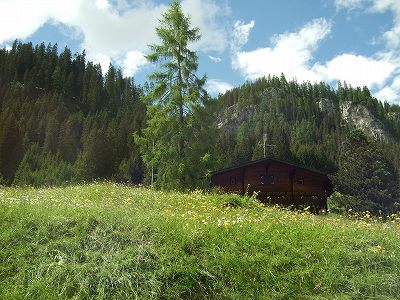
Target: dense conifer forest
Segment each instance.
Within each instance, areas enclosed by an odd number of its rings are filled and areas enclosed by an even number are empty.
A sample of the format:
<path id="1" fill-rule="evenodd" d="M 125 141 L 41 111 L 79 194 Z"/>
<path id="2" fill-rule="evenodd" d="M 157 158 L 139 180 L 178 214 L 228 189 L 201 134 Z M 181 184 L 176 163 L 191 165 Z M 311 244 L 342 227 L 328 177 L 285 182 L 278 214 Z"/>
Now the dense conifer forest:
<path id="1" fill-rule="evenodd" d="M 143 127 L 146 111 L 144 104 L 140 100 L 142 91 L 136 86 L 131 78 L 123 78 L 121 71 L 111 65 L 103 78 L 100 66 L 86 60 L 85 52 L 73 55 L 68 48 L 60 50 L 56 45 L 48 45 L 42 44 L 34 46 L 30 43 L 21 43 L 16 41 L 10 51 L 0 50 L 0 171 L 2 183 L 9 184 L 53 185 L 73 180 L 90 180 L 98 178 L 131 181 L 137 183 L 142 181 L 143 169 L 140 158 L 132 139 L 132 134 Z"/>
<path id="2" fill-rule="evenodd" d="M 124 78 L 120 70 L 111 65 L 104 77 L 99 65 L 86 60 L 85 52 L 74 54 L 67 48 L 58 50 L 57 45 L 36 45 L 15 41 L 11 50 L 0 49 L 0 179 L 2 184 L 43 186 L 97 179 L 108 179 L 120 182 L 139 183 L 150 183 L 153 177 L 154 184 L 169 188 L 207 186 L 209 174 L 214 170 L 267 156 L 293 162 L 332 174 L 338 173 L 342 145 L 354 126 L 343 120 L 342 109 L 344 104 L 363 106 L 381 127 L 386 137 L 379 139 L 368 134 L 368 128 L 361 128 L 376 156 L 384 162 L 380 166 L 393 169 L 397 177 L 400 167 L 399 153 L 400 149 L 400 106 L 381 102 L 372 96 L 368 88 L 355 88 L 339 82 L 337 90 L 324 83 L 287 81 L 283 74 L 279 77 L 265 77 L 233 89 L 212 100 L 206 93 L 201 96 L 201 101 L 187 113 L 183 113 L 181 121 L 191 138 L 180 143 L 180 147 L 185 147 L 185 158 L 174 158 L 175 165 L 170 167 L 161 165 L 155 158 L 163 153 L 175 153 L 165 147 L 174 137 L 167 134 L 176 127 L 164 126 L 166 131 L 146 132 L 151 124 L 166 124 L 167 120 L 157 119 L 157 111 L 148 102 L 148 91 L 155 87 L 150 83 L 141 87 L 135 84 L 133 78 Z M 152 142 L 145 147 L 140 139 L 147 134 L 154 134 Z M 169 178 L 176 178 L 183 175 L 184 180 L 169 182 Z M 393 197 L 397 199 L 398 187 L 394 185 Z M 176 174 L 172 174 L 172 169 L 181 170 Z M 365 157 L 358 154 L 357 159 Z"/>

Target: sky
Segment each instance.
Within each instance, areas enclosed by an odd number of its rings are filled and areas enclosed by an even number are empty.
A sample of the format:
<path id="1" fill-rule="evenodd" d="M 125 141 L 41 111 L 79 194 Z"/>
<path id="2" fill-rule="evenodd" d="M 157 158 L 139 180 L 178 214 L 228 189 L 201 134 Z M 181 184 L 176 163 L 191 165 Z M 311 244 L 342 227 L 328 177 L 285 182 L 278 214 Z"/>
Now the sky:
<path id="1" fill-rule="evenodd" d="M 189 47 L 199 54 L 198 76 L 207 75 L 206 89 L 214 96 L 263 76 L 285 74 L 287 79 L 295 79 L 299 82 L 307 81 L 316 82 L 324 81 L 336 88 L 339 80 L 355 87 L 367 86 L 379 100 L 400 105 L 400 0 L 247 0 L 181 0 L 184 13 L 190 16 L 192 26 L 200 28 L 202 39 Z M 101 64 L 103 72 L 107 71 L 110 62 L 119 67 L 125 76 L 132 76 L 137 84 L 143 84 L 156 67 L 145 60 L 144 55 L 149 53 L 148 45 L 159 43 L 155 30 L 170 1 L 158 0 L 0 0 L 0 47 L 9 49 L 15 39 L 25 42 L 58 44 L 59 51 L 67 46 L 75 53 L 86 50 L 87 59 Z"/>

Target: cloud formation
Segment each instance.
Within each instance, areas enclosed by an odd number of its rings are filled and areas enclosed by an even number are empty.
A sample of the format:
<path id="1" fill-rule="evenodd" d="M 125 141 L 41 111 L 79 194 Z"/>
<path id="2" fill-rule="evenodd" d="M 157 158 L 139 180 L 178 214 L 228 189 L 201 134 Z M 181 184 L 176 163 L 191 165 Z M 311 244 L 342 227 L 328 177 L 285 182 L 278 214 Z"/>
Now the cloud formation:
<path id="1" fill-rule="evenodd" d="M 251 29 L 253 28 L 255 24 L 254 20 L 251 21 L 251 22 L 247 24 L 242 21 L 236 21 L 234 25 L 233 36 L 233 40 L 231 46 L 231 48 L 235 49 L 239 48 L 244 45 L 248 42 L 248 38 L 250 34 Z"/>
<path id="2" fill-rule="evenodd" d="M 377 71 L 377 72 L 381 77 L 380 83 L 377 84 L 376 92 L 374 93 L 377 98 L 391 102 L 395 102 L 400 103 L 400 80 L 398 74 L 400 74 L 400 1 L 396 0 L 335 0 L 335 5 L 337 9 L 346 9 L 350 10 L 358 9 L 368 14 L 375 13 L 383 13 L 389 11 L 393 14 L 393 24 L 390 29 L 382 32 L 381 42 L 382 40 L 385 44 L 385 49 L 375 55 L 377 58 L 380 66 Z M 373 68 L 368 71 L 376 71 Z M 386 73 L 391 70 L 390 74 Z"/>
<path id="3" fill-rule="evenodd" d="M 184 0 L 181 2 L 184 13 L 190 15 L 192 26 L 199 27 L 202 37 L 199 42 L 194 45 L 196 50 L 205 51 L 205 52 L 212 51 L 221 52 L 225 50 L 228 44 L 227 31 L 224 25 L 220 23 L 221 18 L 228 16 L 231 12 L 229 6 L 220 4 L 223 1 L 209 0 Z"/>
<path id="4" fill-rule="evenodd" d="M 396 68 L 396 66 L 390 62 L 383 59 L 378 59 L 371 57 L 366 57 L 361 55 L 347 54 L 342 54 L 335 57 L 323 65 L 317 64 L 313 66 L 312 70 L 323 80 L 332 82 L 340 80 L 345 81 L 353 86 L 381 87 L 391 75 Z"/>
<path id="5" fill-rule="evenodd" d="M 63 1 L 41 0 L 34 1 L 24 0 L 2 0 L 0 3 L 0 43 L 18 38 L 22 39 L 26 38 L 32 34 L 47 21 L 51 20 L 64 23 L 68 23 L 78 15 L 79 6 L 80 0 Z"/>
<path id="6" fill-rule="evenodd" d="M 319 18 L 307 23 L 296 32 L 285 33 L 273 36 L 270 41 L 271 46 L 250 51 L 242 51 L 238 49 L 234 49 L 232 57 L 232 65 L 234 69 L 239 70 L 246 79 L 252 80 L 262 76 L 283 74 L 291 79 L 315 82 L 324 81 L 334 85 L 340 80 L 355 87 L 360 86 L 366 86 L 375 92 L 375 97 L 392 102 L 398 101 L 400 92 L 400 78 L 396 83 L 390 84 L 393 76 L 400 72 L 400 58 L 392 52 L 379 52 L 371 56 L 366 56 L 349 53 L 342 53 L 325 62 L 315 61 L 313 55 L 318 49 L 321 44 L 332 32 L 332 24 L 325 19 Z M 349 8 L 356 6 L 356 1 L 348 1 Z M 249 30 L 243 35 L 243 42 L 248 40 Z M 253 25 L 245 27 L 250 29 L 255 25 L 249 24 L 240 24 L 240 26 Z"/>
<path id="7" fill-rule="evenodd" d="M 209 57 L 209 59 L 216 63 L 219 63 L 223 60 L 219 57 L 216 57 L 211 55 L 207 56 Z"/>
<path id="8" fill-rule="evenodd" d="M 137 72 L 139 68 L 147 64 L 148 63 L 142 52 L 135 50 L 130 50 L 126 55 L 124 60 L 122 64 L 123 74 L 124 76 L 128 76 L 130 77 Z"/>
<path id="9" fill-rule="evenodd" d="M 296 78 L 313 81 L 318 80 L 318 78 L 311 68 L 312 54 L 317 48 L 319 44 L 331 31 L 331 24 L 321 17 L 308 23 L 297 32 L 285 33 L 273 36 L 271 40 L 272 47 L 261 48 L 251 51 L 238 51 L 233 54 L 233 68 L 239 70 L 248 79 L 254 79 L 268 74 L 275 75 L 279 75 L 282 73 L 292 78 Z M 247 41 L 249 32 L 241 30 L 239 41 L 242 43 Z M 250 23 L 245 29 L 251 29 L 254 25 L 254 23 Z M 243 28 L 244 24 L 239 27 Z"/>
<path id="10" fill-rule="evenodd" d="M 218 94 L 222 94 L 226 92 L 226 91 L 235 88 L 230 84 L 217 79 L 209 79 L 206 84 L 205 88 L 208 92 L 209 94 L 213 96 L 217 96 Z"/>
<path id="11" fill-rule="evenodd" d="M 391 29 L 383 33 L 383 36 L 386 41 L 388 48 L 393 49 L 397 49 L 400 45 L 400 1 L 396 0 L 373 0 L 373 5 L 370 11 L 375 12 L 384 12 L 389 10 L 393 13 L 394 17 L 393 21 L 393 25 Z"/>
<path id="12" fill-rule="evenodd" d="M 111 2 L 103 0 L 3 0 L 0 3 L 0 44 L 15 39 L 24 39 L 33 34 L 36 30 L 47 22 L 52 22 L 56 24 L 64 24 L 79 34 L 82 39 L 81 48 L 87 50 L 88 58 L 102 62 L 102 67 L 107 59 L 117 62 L 124 62 L 124 72 L 131 76 L 143 65 L 143 61 L 138 58 L 146 52 L 149 44 L 158 42 L 155 31 L 158 21 L 167 8 L 166 4 L 157 4 L 150 0 L 136 0 L 132 1 L 122 0 Z M 203 38 L 194 45 L 197 50 L 221 52 L 227 47 L 227 37 L 226 30 L 220 24 L 220 17 L 230 14 L 229 7 L 220 5 L 216 0 L 182 0 L 182 7 L 185 13 L 191 15 L 192 25 L 200 28 Z M 128 68 L 125 63 L 135 64 Z"/>
<path id="13" fill-rule="evenodd" d="M 359 8 L 363 6 L 366 0 L 335 0 L 335 5 L 337 10 L 344 9 L 350 9 L 350 10 Z"/>

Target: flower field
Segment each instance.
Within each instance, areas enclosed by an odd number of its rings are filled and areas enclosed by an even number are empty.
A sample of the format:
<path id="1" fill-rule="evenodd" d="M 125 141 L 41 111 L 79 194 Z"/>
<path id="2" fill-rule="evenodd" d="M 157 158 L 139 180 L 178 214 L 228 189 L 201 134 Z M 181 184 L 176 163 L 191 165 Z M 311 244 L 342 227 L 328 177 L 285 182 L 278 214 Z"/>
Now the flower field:
<path id="1" fill-rule="evenodd" d="M 37 189 L 12 187 L 0 189 L 0 299 L 397 299 L 400 294 L 400 217 L 392 214 L 385 223 L 366 213 L 350 218 L 333 215 L 317 216 L 304 212 L 293 212 L 277 207 L 262 206 L 254 198 L 229 195 L 205 194 L 199 191 L 185 193 L 156 191 L 144 188 L 135 188 L 106 183 L 93 183 L 66 187 Z"/>

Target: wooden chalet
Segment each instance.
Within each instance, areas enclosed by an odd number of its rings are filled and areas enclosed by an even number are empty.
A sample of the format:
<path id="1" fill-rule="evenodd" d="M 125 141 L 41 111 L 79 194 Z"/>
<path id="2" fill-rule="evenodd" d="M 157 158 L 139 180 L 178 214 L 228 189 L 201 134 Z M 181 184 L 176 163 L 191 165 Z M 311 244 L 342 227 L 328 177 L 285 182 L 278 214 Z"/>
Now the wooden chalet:
<path id="1" fill-rule="evenodd" d="M 260 200 L 266 203 L 277 203 L 288 206 L 292 205 L 296 207 L 307 206 L 311 207 L 317 212 L 327 208 L 327 198 L 332 192 L 332 183 L 326 174 L 294 164 L 269 158 L 265 158 L 237 166 L 221 170 L 212 174 L 211 180 L 212 186 L 220 186 L 224 191 L 228 192 L 241 194 L 257 192 Z"/>

